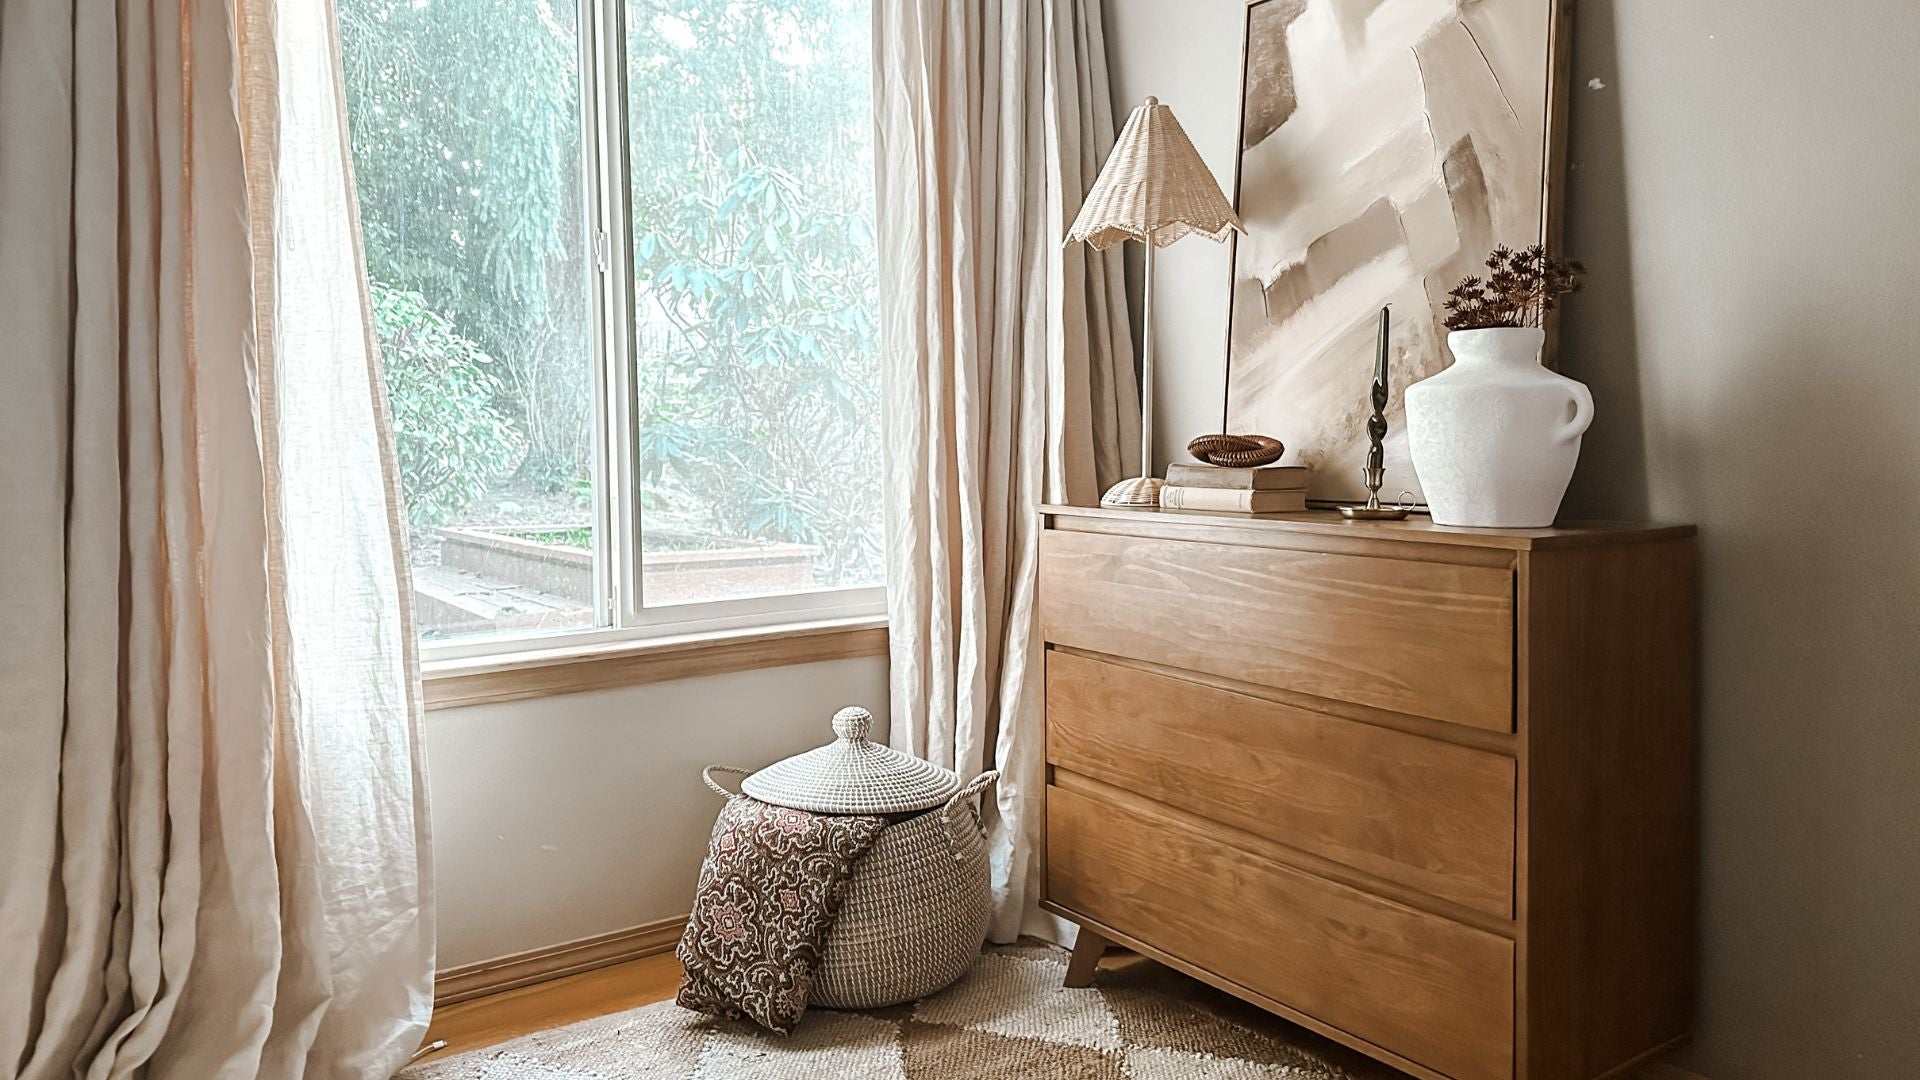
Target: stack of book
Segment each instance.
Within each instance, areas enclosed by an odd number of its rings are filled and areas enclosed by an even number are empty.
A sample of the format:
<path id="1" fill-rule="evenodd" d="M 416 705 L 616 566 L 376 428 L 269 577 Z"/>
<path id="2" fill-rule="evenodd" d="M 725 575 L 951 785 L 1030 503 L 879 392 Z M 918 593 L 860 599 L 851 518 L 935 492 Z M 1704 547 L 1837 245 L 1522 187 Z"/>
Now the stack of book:
<path id="1" fill-rule="evenodd" d="M 1251 514 L 1302 511 L 1306 509 L 1307 469 L 1303 466 L 1266 466 L 1250 468 L 1233 468 L 1191 463 L 1169 464 L 1165 487 L 1161 491 L 1160 504 L 1163 509 L 1230 512 Z"/>

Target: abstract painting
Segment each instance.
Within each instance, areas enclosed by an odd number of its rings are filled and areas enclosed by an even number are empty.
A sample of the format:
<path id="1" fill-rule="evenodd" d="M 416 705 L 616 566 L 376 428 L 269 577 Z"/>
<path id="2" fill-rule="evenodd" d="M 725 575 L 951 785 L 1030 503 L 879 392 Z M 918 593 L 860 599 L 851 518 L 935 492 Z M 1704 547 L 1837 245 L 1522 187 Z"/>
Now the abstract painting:
<path id="1" fill-rule="evenodd" d="M 1248 233 L 1235 242 L 1225 430 L 1275 435 L 1289 446 L 1284 463 L 1310 466 L 1309 498 L 1333 502 L 1365 499 L 1361 478 L 1378 312 L 1385 305 L 1394 311 L 1385 499 L 1420 489 L 1408 456 L 1401 398 L 1406 386 L 1448 366 L 1442 304 L 1458 279 L 1475 272 L 1493 246 L 1551 242 L 1559 92 L 1565 0 L 1258 0 L 1248 4 L 1237 203 Z"/>

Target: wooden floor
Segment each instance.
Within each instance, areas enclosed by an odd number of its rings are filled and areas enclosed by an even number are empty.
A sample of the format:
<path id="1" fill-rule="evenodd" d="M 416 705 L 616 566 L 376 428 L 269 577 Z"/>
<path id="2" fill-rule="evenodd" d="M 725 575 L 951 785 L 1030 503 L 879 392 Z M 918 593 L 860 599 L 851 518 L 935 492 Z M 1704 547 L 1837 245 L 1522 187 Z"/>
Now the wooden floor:
<path id="1" fill-rule="evenodd" d="M 673 998 L 681 973 L 677 958 L 671 952 L 452 1005 L 435 1011 L 426 1041 L 445 1040 L 449 1046 L 419 1059 L 424 1061 L 485 1047 L 524 1035 Z M 1705 1080 L 1695 1074 L 1668 1063 L 1651 1063 L 1617 1080 Z M 1102 963 L 1125 962 L 1118 955 Z"/>
<path id="2" fill-rule="evenodd" d="M 477 1049 L 524 1035 L 673 998 L 682 970 L 672 951 L 653 956 L 435 1009 L 425 1043 L 446 1040 L 447 1048 L 422 1057 L 423 1061 Z"/>

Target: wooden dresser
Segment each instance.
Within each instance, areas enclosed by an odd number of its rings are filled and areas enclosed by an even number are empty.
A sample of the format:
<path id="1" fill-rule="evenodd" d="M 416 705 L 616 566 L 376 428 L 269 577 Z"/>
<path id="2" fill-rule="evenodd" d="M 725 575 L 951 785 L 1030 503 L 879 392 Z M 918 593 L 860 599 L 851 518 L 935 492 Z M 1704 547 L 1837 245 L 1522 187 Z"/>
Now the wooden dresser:
<path id="1" fill-rule="evenodd" d="M 1692 528 L 1590 524 L 1543 530 L 1463 531 L 1424 523 L 1348 523 L 1330 512 L 1251 518 L 1191 513 L 1047 507 L 1040 566 L 1048 771 L 1044 907 L 1084 928 L 1068 979 L 1083 982 L 1107 942 L 1124 945 L 1422 1078 L 1580 1080 L 1604 1075 L 1681 1040 L 1689 1030 L 1693 990 L 1695 553 Z"/>

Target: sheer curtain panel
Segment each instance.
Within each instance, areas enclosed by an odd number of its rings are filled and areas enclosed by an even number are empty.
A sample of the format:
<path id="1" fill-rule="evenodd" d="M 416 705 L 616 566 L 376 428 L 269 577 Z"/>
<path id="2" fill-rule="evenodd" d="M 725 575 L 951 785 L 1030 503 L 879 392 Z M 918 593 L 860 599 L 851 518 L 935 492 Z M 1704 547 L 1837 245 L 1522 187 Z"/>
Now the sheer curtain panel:
<path id="1" fill-rule="evenodd" d="M 996 940 L 1010 940 L 1023 929 L 1052 932 L 1035 907 L 1044 757 L 1038 713 L 1040 664 L 1033 624 L 1039 505 L 1044 501 L 1089 502 L 1136 467 L 1140 417 L 1120 257 L 1061 242 L 1115 137 L 1098 0 L 893 0 L 875 5 L 878 225 L 881 261 L 893 744 L 969 776 L 991 766 L 1003 770 L 990 820 Z"/>
<path id="2" fill-rule="evenodd" d="M 204 1079 L 387 1077 L 418 1045 L 430 1002 L 432 931 L 420 721 L 390 443 L 357 248 L 330 6 L 325 0 L 35 1 L 0 4 L 0 458 L 0 815 L 0 1077 Z"/>

